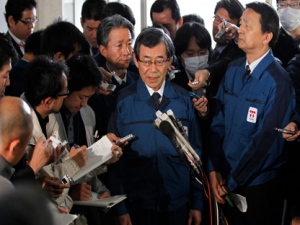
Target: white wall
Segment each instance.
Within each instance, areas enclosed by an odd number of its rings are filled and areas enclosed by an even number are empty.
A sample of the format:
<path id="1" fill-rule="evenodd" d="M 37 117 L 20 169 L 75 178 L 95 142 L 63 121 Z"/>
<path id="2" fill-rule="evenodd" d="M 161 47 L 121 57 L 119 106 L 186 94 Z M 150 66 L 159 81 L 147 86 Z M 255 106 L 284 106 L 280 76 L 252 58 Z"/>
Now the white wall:
<path id="1" fill-rule="evenodd" d="M 6 2 L 5 0 L 1 0 L 0 3 L 0 32 L 6 32 L 7 30 L 7 26 L 4 15 L 5 10 L 5 6 Z"/>

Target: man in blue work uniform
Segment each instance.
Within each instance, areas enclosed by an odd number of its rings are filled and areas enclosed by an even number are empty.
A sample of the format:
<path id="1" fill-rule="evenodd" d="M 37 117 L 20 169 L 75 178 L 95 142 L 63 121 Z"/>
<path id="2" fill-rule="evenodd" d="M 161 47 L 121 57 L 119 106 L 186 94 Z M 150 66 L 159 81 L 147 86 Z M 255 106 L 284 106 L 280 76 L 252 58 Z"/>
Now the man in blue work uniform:
<path id="1" fill-rule="evenodd" d="M 174 47 L 169 36 L 160 29 L 154 28 L 147 28 L 137 38 L 134 48 L 134 61 L 139 70 L 140 79 L 136 82 L 120 91 L 118 96 L 115 110 L 111 116 L 108 131 L 112 132 L 121 137 L 130 134 L 134 134 L 137 138 L 125 146 L 124 154 L 116 165 L 112 165 L 108 168 L 111 194 L 127 194 L 127 199 L 125 203 L 120 203 L 115 207 L 119 224 L 152 225 L 183 225 L 188 224 L 199 225 L 201 221 L 201 212 L 203 208 L 203 198 L 201 185 L 190 175 L 189 171 L 166 136 L 154 127 L 153 123 L 156 118 L 155 112 L 159 110 L 165 112 L 170 109 L 174 112 L 176 118 L 180 119 L 186 128 L 190 143 L 199 155 L 202 149 L 199 137 L 198 125 L 194 112 L 193 104 L 186 90 L 166 80 L 167 69 L 171 65 L 174 52 Z M 155 102 L 153 98 L 154 93 L 159 94 L 159 106 L 155 108 Z"/>
<path id="2" fill-rule="evenodd" d="M 246 197 L 248 208 L 246 213 L 241 213 L 235 208 L 224 206 L 223 211 L 228 220 L 229 224 L 267 225 L 281 224 L 283 208 L 283 192 L 279 174 L 282 166 L 286 161 L 286 151 L 284 151 L 284 139 L 273 127 L 283 127 L 288 123 L 295 106 L 295 96 L 292 84 L 286 71 L 282 68 L 274 57 L 271 48 L 277 40 L 279 28 L 279 20 L 275 9 L 270 5 L 266 3 L 253 2 L 246 5 L 246 9 L 241 18 L 239 32 L 238 45 L 246 54 L 246 58 L 241 58 L 230 64 L 216 97 L 217 107 L 211 128 L 212 136 L 211 135 L 210 158 L 208 168 L 211 186 L 215 197 L 219 203 L 225 203 L 224 196 L 229 192 L 237 193 Z"/>

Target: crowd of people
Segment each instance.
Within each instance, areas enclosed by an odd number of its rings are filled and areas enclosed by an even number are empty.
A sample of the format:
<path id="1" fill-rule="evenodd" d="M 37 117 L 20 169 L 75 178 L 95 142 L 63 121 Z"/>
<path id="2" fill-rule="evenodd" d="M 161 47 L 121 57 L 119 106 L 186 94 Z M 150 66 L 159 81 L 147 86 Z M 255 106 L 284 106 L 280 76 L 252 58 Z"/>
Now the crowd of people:
<path id="1" fill-rule="evenodd" d="M 153 26 L 144 28 L 136 38 L 134 33 L 135 17 L 131 9 L 124 3 L 101 0 L 84 0 L 81 16 L 82 33 L 74 24 L 59 19 L 41 30 L 34 31 L 37 20 L 35 0 L 7 0 L 4 13 L 8 28 L 7 34 L 0 34 L 0 221 L 6 224 L 42 224 L 56 225 L 50 206 L 54 206 L 56 213 L 80 215 L 71 224 L 94 225 L 185 225 L 216 224 L 243 225 L 300 225 L 300 201 L 297 163 L 300 156 L 299 142 L 300 130 L 300 48 L 300 0 L 277 0 L 277 9 L 265 2 L 251 2 L 244 6 L 237 0 L 219 0 L 215 6 L 211 37 L 200 15 L 193 14 L 181 16 L 177 0 L 155 0 L 149 11 Z M 183 128 L 182 133 L 195 153 L 201 158 L 203 180 L 196 178 L 172 139 L 154 126 L 154 122 L 159 112 L 166 113 L 171 109 Z M 88 163 L 89 147 L 99 140 L 103 135 L 111 142 L 111 158 L 79 179 L 62 182 L 65 176 L 72 178 Z M 101 199 L 117 195 L 126 195 L 126 199 L 117 204 L 109 211 L 100 207 L 75 205 L 73 201 L 88 201 L 94 192 Z M 232 196 L 239 196 L 246 201 L 246 210 L 241 210 Z M 134 139 L 120 144 L 116 141 L 130 134 L 134 135 Z M 66 143 L 54 147 L 53 138 Z M 217 209 L 221 217 L 216 216 Z M 13 208 L 14 204 L 22 206 Z M 212 210 L 214 202 L 217 206 Z"/>

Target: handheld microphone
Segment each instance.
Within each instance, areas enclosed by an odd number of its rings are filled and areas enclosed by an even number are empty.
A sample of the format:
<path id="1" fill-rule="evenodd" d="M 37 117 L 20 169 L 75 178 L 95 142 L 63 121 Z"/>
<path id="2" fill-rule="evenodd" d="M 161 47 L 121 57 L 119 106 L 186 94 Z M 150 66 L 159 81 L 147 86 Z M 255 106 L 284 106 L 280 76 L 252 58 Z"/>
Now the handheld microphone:
<path id="1" fill-rule="evenodd" d="M 159 112 L 161 113 L 156 112 L 158 113 L 156 115 L 160 117 L 158 118 L 162 121 L 166 121 L 169 122 L 172 126 L 177 138 L 177 140 L 180 140 L 187 148 L 189 153 L 192 154 L 193 158 L 194 160 L 195 158 L 195 162 L 199 168 L 200 168 L 202 164 L 201 160 L 199 156 L 191 146 L 190 144 L 173 123 L 171 117 L 164 113 Z M 174 117 L 176 116 L 173 113 Z"/>
<path id="2" fill-rule="evenodd" d="M 177 139 L 176 135 L 173 128 L 170 123 L 166 121 L 162 121 L 160 124 L 159 129 L 164 135 L 168 137 L 168 138 L 179 155 L 182 159 L 185 165 L 189 168 L 190 168 L 190 165 L 186 157 L 182 147 L 179 143 Z"/>

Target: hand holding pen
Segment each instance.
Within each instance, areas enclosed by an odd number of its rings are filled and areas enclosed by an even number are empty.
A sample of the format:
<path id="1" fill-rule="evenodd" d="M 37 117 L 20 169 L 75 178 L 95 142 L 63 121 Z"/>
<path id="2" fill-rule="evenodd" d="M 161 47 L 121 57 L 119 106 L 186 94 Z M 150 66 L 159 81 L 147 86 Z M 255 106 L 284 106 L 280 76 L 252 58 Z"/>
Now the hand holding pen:
<path id="1" fill-rule="evenodd" d="M 284 129 L 276 128 L 277 129 L 273 128 L 276 130 L 277 130 L 277 131 L 282 133 L 282 137 L 288 141 L 290 141 L 288 142 L 294 141 L 298 138 L 300 137 L 300 132 L 296 123 L 292 122 L 290 122 L 286 127 L 285 125 Z"/>
<path id="2" fill-rule="evenodd" d="M 45 138 L 44 137 L 40 137 L 34 146 L 33 145 L 34 149 L 29 157 L 28 164 L 31 167 L 35 174 L 37 174 L 40 169 L 47 164 L 50 158 L 51 154 L 52 147 L 51 142 L 50 140 L 45 140 Z"/>
<path id="3" fill-rule="evenodd" d="M 69 157 L 73 159 L 77 164 L 79 167 L 83 167 L 85 165 L 87 158 L 87 147 L 85 145 L 81 146 L 74 144 L 71 148 L 70 150 Z"/>

